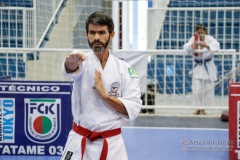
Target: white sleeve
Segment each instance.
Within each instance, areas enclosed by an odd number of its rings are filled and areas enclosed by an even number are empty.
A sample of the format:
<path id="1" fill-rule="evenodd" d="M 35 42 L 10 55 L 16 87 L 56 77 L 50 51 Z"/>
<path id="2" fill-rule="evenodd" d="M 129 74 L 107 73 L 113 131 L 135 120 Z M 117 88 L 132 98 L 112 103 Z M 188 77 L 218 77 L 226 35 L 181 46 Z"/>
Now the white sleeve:
<path id="1" fill-rule="evenodd" d="M 184 44 L 183 49 L 189 54 L 191 54 L 195 51 L 192 49 L 192 45 L 194 41 L 194 37 L 191 37 L 189 41 L 188 42 Z"/>
<path id="2" fill-rule="evenodd" d="M 218 41 L 213 37 L 212 36 L 208 36 L 206 43 L 208 44 L 209 48 L 209 50 L 207 48 L 203 48 L 207 51 L 209 52 L 206 52 L 203 57 L 204 59 L 208 59 L 213 57 L 215 52 L 218 52 L 216 51 L 220 50 L 220 45 Z"/>
<path id="3" fill-rule="evenodd" d="M 220 50 L 220 45 L 218 41 L 213 37 L 211 35 L 210 42 L 209 44 L 208 44 L 211 52 L 218 52 L 216 51 Z"/>
<path id="4" fill-rule="evenodd" d="M 140 86 L 140 82 L 139 77 L 135 74 L 136 75 L 131 75 L 127 67 L 126 67 L 122 74 L 123 80 L 123 82 L 122 97 L 118 98 L 124 105 L 125 106 L 128 113 L 128 117 L 122 114 L 120 114 L 124 119 L 129 120 L 134 120 L 139 114 L 141 109 L 142 103 L 142 101 L 140 97 L 141 95 Z"/>

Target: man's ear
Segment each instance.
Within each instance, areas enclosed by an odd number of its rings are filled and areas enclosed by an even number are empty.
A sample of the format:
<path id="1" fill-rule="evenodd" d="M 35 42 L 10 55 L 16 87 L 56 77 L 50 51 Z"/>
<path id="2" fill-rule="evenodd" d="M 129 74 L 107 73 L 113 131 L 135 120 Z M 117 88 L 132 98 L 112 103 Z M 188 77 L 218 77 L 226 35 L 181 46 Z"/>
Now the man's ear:
<path id="1" fill-rule="evenodd" d="M 115 31 L 112 31 L 114 32 L 110 33 L 110 38 L 112 39 L 114 37 L 115 33 Z"/>

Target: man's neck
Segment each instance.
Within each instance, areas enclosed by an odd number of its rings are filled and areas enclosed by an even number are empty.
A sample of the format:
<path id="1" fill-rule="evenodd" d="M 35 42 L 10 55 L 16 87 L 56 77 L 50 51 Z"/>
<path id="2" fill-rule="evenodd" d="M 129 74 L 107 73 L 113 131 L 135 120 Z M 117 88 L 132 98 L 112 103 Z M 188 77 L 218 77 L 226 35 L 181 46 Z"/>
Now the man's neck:
<path id="1" fill-rule="evenodd" d="M 98 58 L 102 66 L 102 68 L 104 68 L 109 56 L 109 51 L 110 50 L 106 49 L 101 53 L 95 55 L 98 57 Z"/>

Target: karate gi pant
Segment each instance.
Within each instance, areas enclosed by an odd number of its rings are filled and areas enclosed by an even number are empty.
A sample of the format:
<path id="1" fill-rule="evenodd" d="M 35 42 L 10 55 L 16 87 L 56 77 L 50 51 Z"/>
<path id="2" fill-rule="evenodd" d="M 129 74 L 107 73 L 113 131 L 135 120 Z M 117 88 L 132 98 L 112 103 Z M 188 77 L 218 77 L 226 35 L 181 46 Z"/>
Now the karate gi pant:
<path id="1" fill-rule="evenodd" d="M 106 138 L 108 142 L 108 149 L 107 160 L 128 160 L 127 154 L 123 140 L 122 135 L 120 134 L 115 136 L 107 138 Z M 64 151 L 62 155 L 61 160 L 65 160 L 65 158 L 69 153 L 73 155 L 71 155 L 71 160 L 81 160 L 82 155 L 81 152 L 81 143 L 83 136 L 79 135 L 79 134 L 72 130 L 71 130 L 68 136 L 67 143 L 66 143 Z M 83 160 L 99 160 L 102 151 L 103 145 L 103 140 L 104 139 L 100 138 L 92 142 L 88 139 L 87 138 L 86 145 Z"/>
<path id="2" fill-rule="evenodd" d="M 193 97 L 193 105 L 199 107 L 204 106 L 209 106 L 213 105 L 214 99 L 214 87 L 215 89 L 214 83 L 213 81 L 198 79 L 193 79 L 192 85 Z"/>

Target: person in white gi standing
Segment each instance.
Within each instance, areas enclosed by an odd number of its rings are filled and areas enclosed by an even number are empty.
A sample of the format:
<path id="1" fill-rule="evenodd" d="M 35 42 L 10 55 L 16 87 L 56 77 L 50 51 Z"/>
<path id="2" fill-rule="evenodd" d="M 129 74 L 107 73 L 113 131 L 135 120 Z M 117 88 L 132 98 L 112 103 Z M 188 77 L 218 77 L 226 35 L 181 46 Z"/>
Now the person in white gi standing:
<path id="1" fill-rule="evenodd" d="M 193 99 L 194 105 L 199 107 L 194 114 L 198 115 L 201 114 L 205 115 L 206 114 L 205 110 L 201 108 L 202 107 L 208 106 L 212 105 L 214 98 L 214 83 L 217 79 L 217 69 L 213 59 L 214 55 L 214 53 L 218 51 L 220 49 L 220 45 L 218 41 L 212 36 L 207 34 L 207 30 L 205 26 L 201 24 L 200 24 L 196 26 L 196 34 L 192 37 L 190 39 L 186 44 L 184 44 L 183 48 L 188 54 L 192 54 L 194 57 L 194 63 L 195 63 L 191 72 L 192 72 L 192 79 L 193 79 L 192 83 Z M 199 50 L 199 52 L 196 51 Z"/>
<path id="2" fill-rule="evenodd" d="M 91 51 L 87 52 L 83 52 L 79 50 L 74 50 L 71 54 L 66 57 L 62 66 L 62 70 L 65 75 L 74 81 L 72 95 L 72 112 L 74 120 L 73 128 L 70 132 L 61 159 L 64 160 L 100 160 L 128 160 L 127 154 L 121 133 L 121 128 L 127 120 L 134 120 L 139 114 L 142 104 L 140 97 L 141 95 L 139 82 L 139 78 L 134 69 L 124 61 L 115 57 L 110 53 L 109 46 L 109 42 L 114 36 L 114 24 L 111 17 L 102 12 L 95 12 L 90 15 L 86 21 L 86 34 Z"/>

